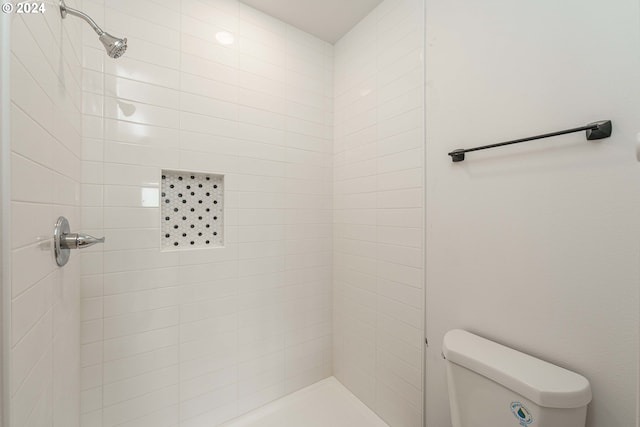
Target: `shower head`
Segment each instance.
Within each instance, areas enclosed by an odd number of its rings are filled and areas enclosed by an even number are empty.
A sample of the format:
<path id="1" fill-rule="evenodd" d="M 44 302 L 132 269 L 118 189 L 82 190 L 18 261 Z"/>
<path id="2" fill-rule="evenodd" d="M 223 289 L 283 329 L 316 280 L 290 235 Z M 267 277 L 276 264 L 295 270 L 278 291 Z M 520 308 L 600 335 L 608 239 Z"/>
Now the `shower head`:
<path id="1" fill-rule="evenodd" d="M 108 33 L 104 32 L 99 36 L 99 40 L 101 41 L 110 57 L 116 59 L 122 56 L 125 52 L 127 48 L 127 40 L 125 37 L 124 39 L 116 38 Z"/>
<path id="2" fill-rule="evenodd" d="M 123 39 L 115 37 L 104 31 L 96 24 L 94 20 L 84 13 L 75 9 L 67 7 L 64 0 L 60 0 L 60 12 L 63 19 L 69 14 L 79 17 L 86 21 L 98 35 L 107 52 L 110 57 L 116 59 L 122 56 L 125 52 L 127 48 L 127 39 L 123 37 Z"/>

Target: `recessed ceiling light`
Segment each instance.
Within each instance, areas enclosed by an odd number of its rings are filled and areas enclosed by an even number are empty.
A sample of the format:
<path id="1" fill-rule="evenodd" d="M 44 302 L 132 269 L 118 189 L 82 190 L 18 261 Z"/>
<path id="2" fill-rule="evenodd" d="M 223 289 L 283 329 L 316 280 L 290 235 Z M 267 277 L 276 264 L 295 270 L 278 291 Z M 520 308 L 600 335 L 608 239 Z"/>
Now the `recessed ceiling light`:
<path id="1" fill-rule="evenodd" d="M 230 33 L 225 31 L 221 31 L 216 34 L 216 40 L 222 45 L 230 45 L 234 43 L 234 38 L 233 34 Z"/>

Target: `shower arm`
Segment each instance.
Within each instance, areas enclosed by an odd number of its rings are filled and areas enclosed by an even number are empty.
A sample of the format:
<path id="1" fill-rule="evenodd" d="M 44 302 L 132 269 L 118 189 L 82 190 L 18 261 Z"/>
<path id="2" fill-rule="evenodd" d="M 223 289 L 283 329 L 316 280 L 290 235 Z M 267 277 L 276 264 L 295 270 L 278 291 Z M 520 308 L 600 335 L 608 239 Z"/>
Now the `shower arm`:
<path id="1" fill-rule="evenodd" d="M 96 23 L 93 19 L 86 14 L 80 11 L 66 6 L 64 0 L 60 0 L 60 11 L 62 18 L 66 18 L 66 15 L 69 14 L 81 18 L 87 22 L 100 37 L 105 33 Z"/>

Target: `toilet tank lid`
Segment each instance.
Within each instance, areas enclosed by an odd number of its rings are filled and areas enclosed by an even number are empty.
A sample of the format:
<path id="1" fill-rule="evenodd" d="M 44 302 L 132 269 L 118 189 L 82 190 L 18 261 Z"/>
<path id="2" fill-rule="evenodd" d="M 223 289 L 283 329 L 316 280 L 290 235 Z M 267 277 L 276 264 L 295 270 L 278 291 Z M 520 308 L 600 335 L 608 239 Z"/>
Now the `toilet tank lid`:
<path id="1" fill-rule="evenodd" d="M 450 362 L 466 368 L 488 378 L 521 395 L 542 407 L 557 408 L 577 408 L 585 406 L 591 401 L 592 396 L 589 382 L 585 377 L 573 372 L 462 330 L 457 329 L 446 332 L 443 343 L 443 355 Z"/>

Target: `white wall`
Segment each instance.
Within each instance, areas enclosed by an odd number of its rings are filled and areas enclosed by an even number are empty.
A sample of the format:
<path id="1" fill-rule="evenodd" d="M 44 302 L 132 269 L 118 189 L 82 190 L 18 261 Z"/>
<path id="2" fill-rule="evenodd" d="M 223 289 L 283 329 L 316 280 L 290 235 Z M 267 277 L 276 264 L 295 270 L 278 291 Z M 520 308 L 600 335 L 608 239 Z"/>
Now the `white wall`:
<path id="1" fill-rule="evenodd" d="M 334 210 L 334 371 L 337 378 L 393 427 L 422 426 L 423 318 L 423 166 L 424 162 L 423 139 L 423 2 L 419 0 L 386 0 L 335 45 Z"/>
<path id="2" fill-rule="evenodd" d="M 464 328 L 583 374 L 592 382 L 593 400 L 588 412 L 588 427 L 620 427 L 632 425 L 636 419 L 638 352 L 638 308 L 640 211 L 639 168 L 635 155 L 640 114 L 639 7 L 637 0 L 610 2 L 604 0 L 555 2 L 457 1 L 427 0 L 426 44 L 427 70 L 427 202 L 427 336 L 432 344 L 427 351 L 426 425 L 433 427 L 449 425 L 444 363 L 440 356 L 443 333 L 452 328 Z M 453 164 L 446 153 L 453 149 L 492 143 L 581 125 L 610 118 L 615 126 L 611 139 L 587 143 L 583 133 L 469 154 L 465 162 Z"/>
<path id="3" fill-rule="evenodd" d="M 5 377 L 10 393 L 11 427 L 44 426 L 73 427 L 79 425 L 79 258 L 76 252 L 65 268 L 56 267 L 53 255 L 52 243 L 53 225 L 60 214 L 66 216 L 75 230 L 80 227 L 81 83 L 82 79 L 80 22 L 72 20 L 62 22 L 58 8 L 48 6 L 45 14 L 11 15 L 11 219 L 11 281 L 2 285 L 10 287 L 10 323 L 2 326 L 9 335 L 9 378 Z"/>
<path id="4" fill-rule="evenodd" d="M 129 51 L 116 61 L 107 57 L 90 29 L 86 28 L 84 53 L 83 226 L 89 231 L 107 238 L 105 246 L 88 249 L 82 259 L 82 426 L 213 426 L 331 374 L 332 316 L 331 297 L 332 46 L 233 0 L 197 1 L 85 0 L 83 8 L 112 34 L 129 37 Z M 226 248 L 174 252 L 160 252 L 160 208 L 142 206 L 141 193 L 143 188 L 159 188 L 160 168 L 225 173 Z M 214 38 L 219 30 L 235 34 L 235 44 L 224 48 Z"/>

